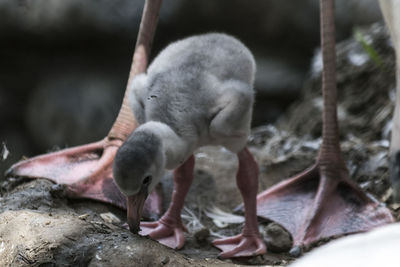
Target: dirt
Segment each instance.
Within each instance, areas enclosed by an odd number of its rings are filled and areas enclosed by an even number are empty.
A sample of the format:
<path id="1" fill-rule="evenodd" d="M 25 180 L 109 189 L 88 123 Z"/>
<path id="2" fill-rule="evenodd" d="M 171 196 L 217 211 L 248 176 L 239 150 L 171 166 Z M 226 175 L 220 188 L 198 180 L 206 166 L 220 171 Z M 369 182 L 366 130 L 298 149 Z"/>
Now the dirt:
<path id="1" fill-rule="evenodd" d="M 189 222 L 194 222 L 192 218 L 188 219 L 184 216 L 189 231 L 185 248 L 177 252 L 147 238 L 131 234 L 123 225 L 125 221 L 125 215 L 123 211 L 105 204 L 84 200 L 73 200 L 65 198 L 61 193 L 60 187 L 45 179 L 38 179 L 25 182 L 4 194 L 0 201 L 0 266 L 164 266 L 213 266 L 217 265 L 228 266 L 233 266 L 232 260 L 222 261 L 217 259 L 219 251 L 211 246 L 209 230 L 205 225 L 209 225 L 210 221 L 203 221 L 203 229 L 197 230 L 190 226 Z M 282 255 L 255 258 L 249 261 L 258 264 L 271 263 L 282 263 Z M 3 189 L 8 186 L 8 190 L 14 186 L 9 183 L 3 184 Z M 223 232 L 228 233 L 238 232 L 231 228 Z M 249 259 L 245 261 L 235 261 L 236 264 L 248 263 Z M 20 182 L 14 181 L 15 185 Z"/>
<path id="2" fill-rule="evenodd" d="M 165 265 L 172 266 L 211 266 L 216 263 L 228 266 L 228 264 L 216 259 L 217 250 L 210 254 L 210 259 L 196 259 L 184 256 L 149 239 L 132 234 L 122 226 L 123 218 L 123 212 L 107 205 L 88 201 L 68 200 L 59 196 L 57 187 L 47 180 L 37 179 L 19 186 L 1 199 L 0 230 L 0 266 L 142 266 L 161 266 Z M 115 224 L 105 222 L 101 215 L 111 213 L 116 215 L 121 223 Z"/>
<path id="3" fill-rule="evenodd" d="M 186 200 L 182 218 L 188 229 L 186 244 L 182 250 L 176 251 L 167 248 L 147 238 L 134 235 L 124 228 L 125 212 L 106 204 L 85 200 L 73 200 L 65 198 L 62 188 L 44 179 L 26 180 L 12 177 L 2 184 L 0 194 L 0 266 L 220 266 L 230 266 L 242 264 L 284 266 L 296 259 L 288 254 L 291 238 L 281 227 L 269 222 L 260 222 L 260 227 L 270 250 L 266 255 L 248 259 L 220 261 L 217 257 L 219 251 L 210 245 L 212 240 L 221 236 L 229 236 L 240 232 L 244 219 L 238 215 L 222 213 L 215 207 L 230 213 L 241 203 L 241 197 L 235 183 L 237 158 L 221 147 L 207 147 L 197 150 L 195 180 Z M 353 39 L 338 44 L 338 75 L 339 115 L 341 131 L 342 148 L 351 176 L 369 194 L 388 205 L 397 219 L 400 219 L 399 204 L 393 203 L 388 176 L 388 140 L 393 106 L 394 72 L 393 52 L 386 30 L 379 23 L 368 29 L 360 31 L 381 58 L 382 64 L 374 62 L 359 42 Z M 249 140 L 249 146 L 260 166 L 260 191 L 307 168 L 314 162 L 321 141 L 320 136 L 321 119 L 320 72 L 318 68 L 318 53 L 316 53 L 313 70 L 303 92 L 303 96 L 276 125 L 268 125 L 254 129 Z M 170 199 L 172 188 L 171 172 L 163 180 L 166 207 Z"/>

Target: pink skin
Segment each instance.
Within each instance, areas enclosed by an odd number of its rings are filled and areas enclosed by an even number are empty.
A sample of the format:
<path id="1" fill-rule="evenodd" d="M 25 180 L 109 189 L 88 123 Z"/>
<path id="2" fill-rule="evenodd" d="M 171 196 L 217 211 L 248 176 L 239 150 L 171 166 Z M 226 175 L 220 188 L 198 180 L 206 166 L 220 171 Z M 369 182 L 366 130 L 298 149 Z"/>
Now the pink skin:
<path id="1" fill-rule="evenodd" d="M 66 186 L 66 196 L 73 198 L 86 198 L 108 203 L 123 209 L 127 209 L 125 196 L 120 192 L 115 183 L 112 174 L 112 165 L 115 154 L 122 141 L 114 140 L 111 145 L 108 140 L 103 140 L 98 142 L 90 144 L 62 150 L 60 151 L 39 156 L 17 163 L 10 168 L 8 175 L 20 176 L 30 178 L 44 178 L 52 181 L 58 184 L 62 184 Z M 162 210 L 162 197 L 159 186 L 149 196 L 144 204 L 145 209 L 142 214 L 146 217 L 160 217 Z"/>
<path id="2" fill-rule="evenodd" d="M 258 230 L 258 226 L 256 210 L 256 196 L 258 189 L 258 166 L 247 147 L 238 153 L 239 166 L 236 179 L 237 185 L 242 195 L 244 201 L 245 215 L 245 224 L 241 234 L 236 236 L 218 240 L 215 240 L 213 243 L 216 247 L 222 250 L 222 253 L 218 256 L 222 258 L 243 257 L 261 255 L 266 253 L 266 246 L 262 239 Z"/>
<path id="3" fill-rule="evenodd" d="M 126 209 L 126 199 L 119 190 L 115 184 L 112 175 L 112 165 L 116 152 L 123 142 L 137 126 L 135 119 L 128 102 L 128 96 L 132 81 L 136 75 L 145 71 L 147 67 L 148 57 L 156 27 L 160 8 L 162 0 L 147 0 L 144 9 L 141 23 L 134 54 L 127 87 L 121 108 L 117 118 L 107 137 L 98 142 L 62 150 L 57 152 L 39 156 L 18 163 L 12 166 L 8 171 L 7 176 L 19 176 L 31 178 L 45 178 L 60 184 L 65 184 L 68 196 L 76 198 L 88 198 L 112 204 L 124 209 Z M 157 217 L 161 214 L 162 201 L 160 191 L 157 189 L 151 193 L 144 206 L 145 207 L 144 216 Z"/>
<path id="4" fill-rule="evenodd" d="M 257 200 L 257 212 L 258 216 L 277 222 L 286 228 L 292 234 L 294 247 L 307 247 L 311 244 L 321 239 L 339 236 L 369 230 L 378 226 L 393 222 L 393 218 L 389 210 L 367 196 L 348 176 L 347 170 L 339 168 L 335 170 L 336 164 L 332 164 L 330 168 L 323 168 L 319 162 L 302 173 L 281 183 L 258 195 Z"/>
<path id="5" fill-rule="evenodd" d="M 321 239 L 352 233 L 366 231 L 381 225 L 393 222 L 393 218 L 389 210 L 367 196 L 355 183 L 351 181 L 340 149 L 338 124 L 336 110 L 337 103 L 336 86 L 336 80 L 334 8 L 334 0 L 320 0 L 321 6 L 321 42 L 323 58 L 323 96 L 324 100 L 322 145 L 315 165 L 297 176 L 287 180 L 260 194 L 257 198 L 257 215 L 277 222 L 284 226 L 292 235 L 294 240 L 294 246 L 308 246 L 312 243 Z"/>
<path id="6" fill-rule="evenodd" d="M 239 167 L 237 175 L 237 184 L 242 194 L 245 205 L 245 214 L 246 222 L 242 234 L 228 238 L 214 241 L 213 244 L 223 251 L 219 256 L 223 258 L 242 257 L 266 254 L 266 247 L 259 233 L 256 212 L 256 197 L 258 185 L 258 167 L 250 152 L 246 148 L 238 153 L 239 163 Z M 186 230 L 181 221 L 181 211 L 183 207 L 185 197 L 189 189 L 193 179 L 194 158 L 192 155 L 185 163 L 175 170 L 174 177 L 174 184 L 175 186 L 170 207 L 158 222 L 144 222 L 140 224 L 142 230 L 140 235 L 147 235 L 165 245 L 175 249 L 179 249 L 183 247 L 185 238 L 183 232 Z"/>
<path id="7" fill-rule="evenodd" d="M 149 236 L 153 239 L 167 246 L 175 249 L 179 249 L 183 247 L 185 240 L 183 232 L 186 231 L 181 219 L 181 212 L 184 204 L 184 200 L 193 180 L 194 160 L 193 154 L 188 160 L 174 171 L 174 190 L 172 195 L 171 204 L 166 212 L 158 222 L 142 222 L 140 225 L 141 230 L 140 234 L 144 236 Z"/>

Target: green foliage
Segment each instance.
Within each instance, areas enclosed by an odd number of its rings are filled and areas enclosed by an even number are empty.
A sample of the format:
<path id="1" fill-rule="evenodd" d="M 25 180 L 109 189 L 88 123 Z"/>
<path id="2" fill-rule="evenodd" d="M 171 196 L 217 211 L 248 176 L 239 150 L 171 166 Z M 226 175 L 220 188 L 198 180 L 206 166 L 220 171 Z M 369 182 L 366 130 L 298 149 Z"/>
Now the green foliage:
<path id="1" fill-rule="evenodd" d="M 372 46 L 372 45 L 368 43 L 361 31 L 360 31 L 357 29 L 355 29 L 354 32 L 354 37 L 362 46 L 365 51 L 371 59 L 379 68 L 383 69 L 384 65 L 384 63 L 383 61 L 377 52 Z"/>

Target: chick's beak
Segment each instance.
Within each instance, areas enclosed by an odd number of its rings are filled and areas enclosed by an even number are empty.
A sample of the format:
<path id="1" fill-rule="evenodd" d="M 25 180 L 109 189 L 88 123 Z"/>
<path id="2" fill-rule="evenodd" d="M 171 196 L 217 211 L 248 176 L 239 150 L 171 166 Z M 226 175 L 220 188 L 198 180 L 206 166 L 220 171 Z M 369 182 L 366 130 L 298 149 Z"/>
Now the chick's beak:
<path id="1" fill-rule="evenodd" d="M 140 228 L 140 222 L 145 201 L 148 195 L 148 188 L 144 186 L 143 185 L 141 189 L 140 190 L 136 195 L 130 196 L 127 197 L 127 221 L 131 232 L 136 234 L 139 232 Z"/>

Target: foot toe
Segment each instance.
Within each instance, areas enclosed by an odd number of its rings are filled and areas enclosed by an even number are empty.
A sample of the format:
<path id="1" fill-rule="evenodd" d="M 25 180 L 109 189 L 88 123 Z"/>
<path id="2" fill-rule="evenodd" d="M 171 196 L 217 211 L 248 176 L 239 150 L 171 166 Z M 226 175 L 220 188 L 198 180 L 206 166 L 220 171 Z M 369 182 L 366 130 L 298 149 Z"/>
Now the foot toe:
<path id="1" fill-rule="evenodd" d="M 241 235 L 235 235 L 237 236 L 230 237 L 219 239 L 213 241 L 213 245 L 217 246 L 218 245 L 230 244 L 235 243 L 239 243 L 240 241 L 240 239 Z"/>
<path id="2" fill-rule="evenodd" d="M 251 237 L 240 235 L 235 237 L 215 241 L 213 244 L 218 248 L 222 250 L 219 256 L 221 258 L 246 257 L 247 257 L 265 254 L 266 252 L 266 247 L 260 236 L 251 236 Z"/>
<path id="3" fill-rule="evenodd" d="M 164 245 L 174 249 L 179 249 L 183 247 L 185 240 L 183 231 L 180 227 L 168 226 L 158 221 L 156 222 L 145 222 L 141 223 L 141 228 L 140 235 L 144 236 L 148 236 L 152 239 L 155 240 Z"/>
<path id="4" fill-rule="evenodd" d="M 183 231 L 180 229 L 175 229 L 173 234 L 166 237 L 161 238 L 157 239 L 157 241 L 164 245 L 174 249 L 180 249 L 183 247 L 185 239 L 184 236 Z"/>

